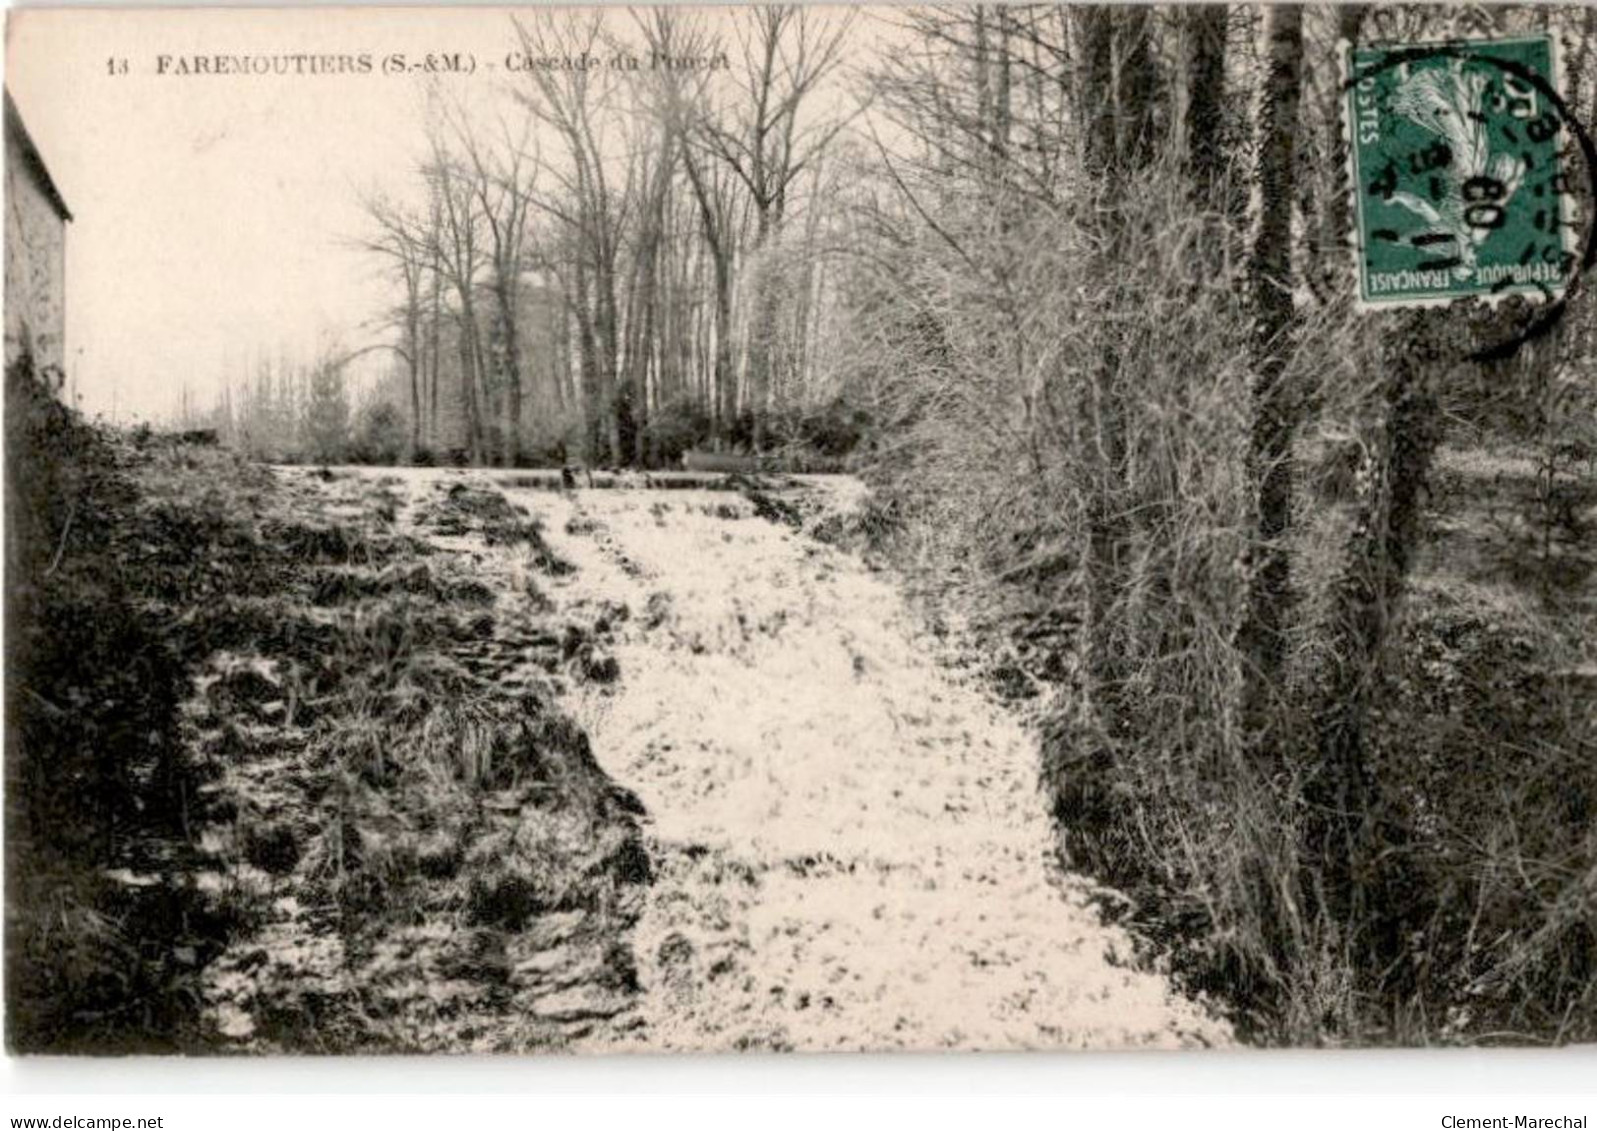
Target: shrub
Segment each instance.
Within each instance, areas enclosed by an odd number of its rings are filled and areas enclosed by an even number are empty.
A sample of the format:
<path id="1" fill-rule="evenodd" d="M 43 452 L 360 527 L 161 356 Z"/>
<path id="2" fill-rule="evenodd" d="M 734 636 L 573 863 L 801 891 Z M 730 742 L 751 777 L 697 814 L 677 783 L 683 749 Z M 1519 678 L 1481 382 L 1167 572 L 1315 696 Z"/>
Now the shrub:
<path id="1" fill-rule="evenodd" d="M 871 430 L 870 414 L 840 393 L 820 403 L 789 412 L 773 424 L 773 430 L 783 444 L 799 449 L 801 453 L 837 459 L 850 455 L 864 443 Z"/>
<path id="2" fill-rule="evenodd" d="M 1402 940 L 1388 985 L 1408 1016 L 1435 1014 L 1440 1036 L 1464 1040 L 1476 1034 L 1557 1034 L 1567 1041 L 1591 1041 L 1597 1029 L 1597 722 L 1589 708 L 1593 687 L 1580 673 L 1580 654 L 1528 600 L 1515 598 L 1501 588 L 1424 584 L 1414 595 L 1392 648 L 1372 750 L 1373 774 L 1380 787 L 1376 819 L 1386 831 L 1384 930 Z"/>
<path id="3" fill-rule="evenodd" d="M 358 416 L 349 450 L 350 457 L 354 462 L 370 464 L 391 465 L 398 464 L 407 445 L 407 429 L 404 414 L 389 401 L 377 401 L 363 408 Z"/>
<path id="4" fill-rule="evenodd" d="M 342 371 L 336 364 L 324 363 L 316 368 L 311 374 L 303 424 L 303 454 L 309 460 L 324 464 L 343 462 L 348 453 L 350 408 Z"/>
<path id="5" fill-rule="evenodd" d="M 684 453 L 705 443 L 711 434 L 711 422 L 702 405 L 694 398 L 681 398 L 662 404 L 648 421 L 647 430 L 649 449 L 657 466 L 678 467 Z"/>

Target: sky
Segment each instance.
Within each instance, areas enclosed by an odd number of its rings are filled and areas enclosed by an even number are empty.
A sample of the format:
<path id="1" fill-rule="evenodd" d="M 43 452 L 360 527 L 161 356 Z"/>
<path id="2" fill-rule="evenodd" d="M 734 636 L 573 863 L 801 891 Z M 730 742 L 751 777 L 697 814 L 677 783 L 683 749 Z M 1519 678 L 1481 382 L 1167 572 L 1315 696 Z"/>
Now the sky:
<path id="1" fill-rule="evenodd" d="M 415 192 L 429 77 L 424 71 L 384 74 L 383 60 L 400 52 L 412 63 L 429 53 L 470 55 L 478 70 L 470 77 L 441 80 L 447 90 L 471 100 L 505 88 L 507 54 L 520 46 L 508 9 L 302 9 L 10 10 L 4 78 L 74 217 L 67 236 L 67 370 L 83 409 L 121 421 L 169 418 L 187 394 L 195 405 L 210 405 L 227 379 L 252 369 L 258 357 L 309 359 L 325 348 L 357 349 L 389 336 L 371 323 L 388 295 L 378 262 L 353 244 L 367 228 L 359 205 L 364 192 Z M 370 56 L 369 73 L 183 75 L 195 55 L 256 57 L 286 55 Z M 378 352 L 350 365 L 351 376 L 367 381 L 390 363 Z"/>

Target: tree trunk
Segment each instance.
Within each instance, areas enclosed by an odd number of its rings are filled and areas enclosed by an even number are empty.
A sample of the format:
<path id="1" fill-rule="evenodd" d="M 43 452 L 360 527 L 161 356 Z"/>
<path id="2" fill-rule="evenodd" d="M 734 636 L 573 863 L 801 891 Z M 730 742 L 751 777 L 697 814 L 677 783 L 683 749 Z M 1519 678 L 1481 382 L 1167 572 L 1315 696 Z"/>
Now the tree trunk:
<path id="1" fill-rule="evenodd" d="M 469 336 L 469 353 L 475 380 L 475 392 L 473 422 L 475 454 L 474 461 L 486 465 L 491 457 L 488 446 L 487 414 L 491 409 L 488 361 L 481 325 L 473 302 L 466 312 L 466 324 Z"/>
<path id="2" fill-rule="evenodd" d="M 430 409 L 430 422 L 429 435 L 430 445 L 436 450 L 439 431 L 439 392 L 441 368 L 442 277 L 434 258 L 431 321 L 429 328 L 431 364 Z"/>
<path id="3" fill-rule="evenodd" d="M 766 444 L 767 416 L 777 303 L 773 275 L 770 265 L 762 260 L 761 253 L 768 249 L 775 226 L 768 208 L 761 207 L 758 211 L 757 229 L 754 250 L 755 268 L 753 305 L 748 334 L 748 399 L 752 422 L 751 450 L 756 454 L 762 452 Z"/>
<path id="4" fill-rule="evenodd" d="M 1349 156 L 1348 141 L 1342 129 L 1343 102 L 1346 96 L 1339 84 L 1331 108 L 1331 120 L 1327 123 L 1330 140 L 1330 170 L 1332 191 L 1326 193 L 1320 216 L 1320 234 L 1315 251 L 1321 286 L 1325 294 L 1332 295 L 1349 288 L 1353 276 L 1346 254 L 1352 222 L 1345 180 Z M 1357 46 L 1368 6 L 1363 4 L 1346 4 L 1337 9 L 1338 39 Z"/>
<path id="5" fill-rule="evenodd" d="M 1124 456 L 1114 385 L 1117 360 L 1109 355 L 1100 359 L 1086 387 L 1081 411 L 1092 443 L 1088 453 L 1092 481 L 1088 482 L 1085 635 L 1089 697 L 1095 702 L 1099 719 L 1112 736 L 1118 734 L 1120 713 L 1116 707 L 1120 678 L 1113 628 L 1113 606 L 1119 589 L 1121 536 L 1119 529 L 1120 493 L 1116 489 Z M 1084 163 L 1088 174 L 1099 181 L 1113 206 L 1115 171 L 1115 121 L 1113 106 L 1112 10 L 1091 5 L 1077 10 L 1078 27 L 1085 64 L 1077 98 L 1078 112 L 1086 117 Z"/>
<path id="6" fill-rule="evenodd" d="M 1186 158 L 1195 200 L 1203 207 L 1213 202 L 1222 167 L 1221 134 L 1229 8 L 1223 4 L 1200 4 L 1187 9 L 1186 70 L 1188 97 L 1185 114 Z"/>
<path id="7" fill-rule="evenodd" d="M 987 23 L 988 18 L 986 6 L 976 5 L 973 10 L 974 34 L 973 68 L 977 97 L 977 121 L 983 130 L 988 130 L 993 119 L 992 106 L 992 88 L 990 72 Z M 992 136 L 989 132 L 989 148 L 992 148 Z"/>
<path id="8" fill-rule="evenodd" d="M 1083 62 L 1076 98 L 1077 120 L 1085 125 L 1081 132 L 1085 140 L 1084 155 L 1087 174 L 1102 177 L 1112 167 L 1115 148 L 1115 122 L 1111 97 L 1113 84 L 1112 25 L 1111 9 L 1100 5 L 1085 5 L 1075 10 L 1077 33 Z"/>
<path id="9" fill-rule="evenodd" d="M 519 466 L 522 460 L 523 393 L 522 384 L 522 352 L 513 296 L 502 282 L 496 291 L 502 321 L 506 356 L 507 432 L 504 445 L 508 466 Z"/>
<path id="10" fill-rule="evenodd" d="M 469 325 L 471 314 L 462 311 L 458 326 L 457 350 L 459 358 L 464 422 L 464 441 L 468 460 L 474 464 L 479 460 L 481 452 L 480 413 L 477 400 L 473 343 L 474 335 Z"/>
<path id="11" fill-rule="evenodd" d="M 1155 150 L 1154 125 L 1154 96 L 1156 71 L 1152 50 L 1151 5 L 1130 4 L 1115 10 L 1120 46 L 1120 60 L 1117 72 L 1116 113 L 1117 150 L 1122 167 L 1141 168 L 1150 161 Z"/>
<path id="12" fill-rule="evenodd" d="M 1251 437 L 1248 457 L 1250 480 L 1257 493 L 1257 525 L 1247 573 L 1247 603 L 1238 639 L 1244 663 L 1243 723 L 1253 749 L 1268 757 L 1279 739 L 1271 724 L 1281 713 L 1272 709 L 1282 684 L 1285 652 L 1284 631 L 1291 599 L 1290 570 L 1286 541 L 1290 529 L 1292 497 L 1291 445 L 1294 423 L 1284 377 L 1293 311 L 1291 270 L 1294 150 L 1299 105 L 1302 56 L 1302 8 L 1280 3 L 1265 9 L 1266 61 L 1258 108 L 1256 175 L 1260 204 L 1250 255 L 1248 284 L 1253 310 L 1251 364 L 1253 372 Z"/>
<path id="13" fill-rule="evenodd" d="M 1421 531 L 1421 504 L 1433 455 L 1442 435 L 1442 420 L 1435 382 L 1450 364 L 1447 312 L 1423 311 L 1410 314 L 1386 353 L 1381 393 L 1385 418 L 1375 452 L 1360 474 L 1364 486 L 1342 570 L 1329 595 L 1328 667 L 1321 677 L 1315 721 L 1320 761 L 1304 790 L 1308 808 L 1305 857 L 1318 871 L 1322 905 L 1333 921 L 1347 922 L 1360 916 L 1373 862 L 1363 848 L 1372 785 L 1365 755 L 1366 734 L 1385 642 L 1400 605 Z"/>
<path id="14" fill-rule="evenodd" d="M 549 350 L 552 356 L 551 376 L 552 398 L 556 414 L 562 422 L 568 407 L 566 383 L 570 373 L 570 352 L 569 299 L 560 308 L 560 317 L 550 328 Z"/>
<path id="15" fill-rule="evenodd" d="M 1012 83 L 1009 40 L 1010 18 L 1007 7 L 1001 4 L 994 7 L 994 15 L 997 25 L 997 47 L 993 64 L 996 69 L 996 79 L 990 141 L 996 171 L 1003 177 L 1009 156 L 1012 115 Z"/>
<path id="16" fill-rule="evenodd" d="M 653 342 L 656 332 L 656 313 L 657 297 L 655 252 L 652 247 L 643 266 L 638 298 L 634 304 L 633 319 L 637 324 L 627 362 L 628 374 L 627 385 L 634 398 L 633 411 L 635 430 L 632 445 L 626 455 L 635 466 L 648 466 L 648 376 Z"/>
<path id="17" fill-rule="evenodd" d="M 599 375 L 609 398 L 608 436 L 610 461 L 619 466 L 629 463 L 634 441 L 633 391 L 621 370 L 620 341 L 620 326 L 613 258 L 602 258 L 595 274 L 597 311 L 595 324 L 601 367 Z"/>
<path id="18" fill-rule="evenodd" d="M 593 321 L 589 311 L 589 285 L 586 270 L 578 260 L 572 308 L 578 331 L 578 360 L 583 418 L 583 457 L 591 468 L 605 462 L 604 401 Z"/>
<path id="19" fill-rule="evenodd" d="M 729 254 L 718 252 L 714 254 L 715 311 L 713 330 L 715 340 L 714 355 L 714 379 L 719 408 L 719 431 L 722 441 L 729 443 L 737 425 L 737 389 L 732 337 L 732 274 Z"/>
<path id="20" fill-rule="evenodd" d="M 422 402 L 423 360 L 420 350 L 420 330 L 414 318 L 408 325 L 407 342 L 408 351 L 407 360 L 409 375 L 411 410 L 410 450 L 413 457 L 421 445 Z"/>
<path id="21" fill-rule="evenodd" d="M 1128 412 L 1118 353 L 1107 345 L 1084 386 L 1082 412 L 1089 435 L 1086 522 L 1087 527 L 1085 645 L 1088 692 L 1102 726 L 1113 740 L 1126 736 L 1131 715 L 1124 699 L 1127 650 L 1122 616 L 1116 606 L 1127 590 L 1127 560 L 1131 539 L 1131 511 L 1127 434 Z M 1096 6 L 1078 10 L 1078 27 L 1087 67 L 1078 92 L 1078 107 L 1087 117 L 1085 165 L 1102 187 L 1097 203 L 1108 263 L 1116 263 L 1128 237 L 1121 207 L 1128 170 L 1142 165 L 1151 156 L 1150 129 L 1154 63 L 1149 48 L 1146 14 Z M 1122 57 L 1118 83 L 1113 62 L 1115 24 L 1122 23 Z"/>

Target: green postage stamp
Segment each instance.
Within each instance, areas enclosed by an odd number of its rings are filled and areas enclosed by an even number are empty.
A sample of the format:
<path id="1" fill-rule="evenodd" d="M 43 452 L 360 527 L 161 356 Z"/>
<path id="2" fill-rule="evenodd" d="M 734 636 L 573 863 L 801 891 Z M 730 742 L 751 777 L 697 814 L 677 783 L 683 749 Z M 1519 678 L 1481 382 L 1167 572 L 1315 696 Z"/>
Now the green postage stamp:
<path id="1" fill-rule="evenodd" d="M 1573 137 L 1557 89 L 1555 45 L 1550 37 L 1538 37 L 1344 49 L 1350 158 L 1355 201 L 1360 304 L 1369 307 L 1433 305 L 1463 298 L 1522 294 L 1551 300 L 1562 295 L 1577 263 L 1574 206 L 1565 159 Z"/>

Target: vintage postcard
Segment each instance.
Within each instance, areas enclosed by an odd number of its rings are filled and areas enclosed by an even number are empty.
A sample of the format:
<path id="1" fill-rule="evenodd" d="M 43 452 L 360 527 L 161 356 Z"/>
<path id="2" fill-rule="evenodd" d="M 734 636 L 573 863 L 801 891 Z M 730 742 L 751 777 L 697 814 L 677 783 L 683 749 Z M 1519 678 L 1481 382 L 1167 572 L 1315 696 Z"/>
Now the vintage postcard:
<path id="1" fill-rule="evenodd" d="M 1591 292 L 1597 9 L 1581 5 L 1220 4 L 12 10 L 5 71 L 5 1039 L 12 1052 L 254 1054 L 1034 1050 L 1597 1042 L 1597 308 Z"/>

